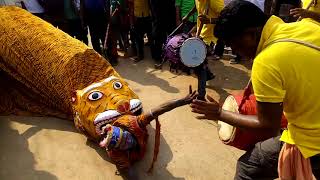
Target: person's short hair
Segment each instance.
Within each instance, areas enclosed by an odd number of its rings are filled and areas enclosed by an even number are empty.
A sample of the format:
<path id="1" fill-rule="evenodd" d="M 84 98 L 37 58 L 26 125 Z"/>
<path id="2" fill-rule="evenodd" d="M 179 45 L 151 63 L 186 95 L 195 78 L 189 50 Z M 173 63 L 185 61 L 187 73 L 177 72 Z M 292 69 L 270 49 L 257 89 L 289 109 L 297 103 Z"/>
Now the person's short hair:
<path id="1" fill-rule="evenodd" d="M 236 37 L 238 35 L 248 28 L 253 27 L 259 27 L 264 26 L 268 18 L 256 5 L 247 1 L 243 0 L 234 0 L 226 6 L 221 12 L 219 16 L 214 30 L 214 34 L 217 38 L 225 41 L 230 40 L 230 38 Z"/>

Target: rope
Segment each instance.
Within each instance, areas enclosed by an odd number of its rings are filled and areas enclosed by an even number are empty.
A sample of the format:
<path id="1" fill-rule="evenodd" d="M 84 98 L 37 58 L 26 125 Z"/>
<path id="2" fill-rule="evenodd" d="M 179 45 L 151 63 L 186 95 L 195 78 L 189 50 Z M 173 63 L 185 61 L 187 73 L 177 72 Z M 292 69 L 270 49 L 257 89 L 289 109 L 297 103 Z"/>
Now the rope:
<path id="1" fill-rule="evenodd" d="M 154 167 L 154 163 L 156 162 L 159 151 L 160 143 L 160 128 L 161 126 L 158 118 L 159 117 L 155 118 L 156 122 L 156 128 L 155 137 L 154 152 L 152 163 L 148 171 L 146 172 L 151 173 L 152 173 Z"/>
<path id="2" fill-rule="evenodd" d="M 290 42 L 298 44 L 315 49 L 316 50 L 320 51 L 320 47 L 311 43 L 296 39 L 284 38 L 285 39 L 280 39 L 272 41 L 265 46 L 267 47 L 273 44 L 281 42 Z M 239 113 L 242 108 L 242 107 L 246 101 L 247 100 L 249 99 L 250 95 L 252 92 L 252 84 L 251 79 L 250 79 L 245 89 L 243 94 L 243 98 L 239 106 Z"/>

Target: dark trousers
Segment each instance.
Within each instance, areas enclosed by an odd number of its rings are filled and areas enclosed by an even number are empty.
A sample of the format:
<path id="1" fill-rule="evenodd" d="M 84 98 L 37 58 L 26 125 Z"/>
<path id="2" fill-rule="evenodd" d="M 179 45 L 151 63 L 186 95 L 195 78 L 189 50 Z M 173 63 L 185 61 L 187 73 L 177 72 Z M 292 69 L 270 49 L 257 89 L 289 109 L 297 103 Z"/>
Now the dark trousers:
<path id="1" fill-rule="evenodd" d="M 107 27 L 107 18 L 105 14 L 103 13 L 86 12 L 85 14 L 85 18 L 87 23 L 88 24 L 91 38 L 91 42 L 94 49 L 96 51 L 101 54 L 102 52 L 100 41 L 103 43 L 105 39 Z"/>
<path id="2" fill-rule="evenodd" d="M 157 24 L 153 23 L 152 39 L 151 46 L 151 54 L 152 58 L 158 62 L 160 62 L 162 58 L 162 47 L 166 40 L 168 34 L 166 28 L 160 24 Z"/>
<path id="3" fill-rule="evenodd" d="M 67 24 L 65 32 L 69 34 L 70 36 L 75 37 L 79 40 L 83 42 L 88 45 L 87 28 L 82 27 L 80 19 L 73 19 L 71 20 L 67 20 Z"/>
<path id="4" fill-rule="evenodd" d="M 135 47 L 136 47 L 137 56 L 141 58 L 142 60 L 144 57 L 144 34 L 150 34 L 152 29 L 150 17 L 136 17 L 136 21 L 135 22 L 133 31 L 134 35 L 133 35 Z M 149 41 L 151 41 L 150 39 Z"/>
<path id="5" fill-rule="evenodd" d="M 199 66 L 194 68 L 194 71 L 197 77 L 198 81 L 198 99 L 202 99 L 203 100 L 205 99 L 206 91 L 206 84 L 208 77 L 208 76 L 211 72 L 208 67 L 207 62 L 207 60 L 204 60 L 206 61 Z"/>
<path id="6" fill-rule="evenodd" d="M 237 165 L 236 169 L 235 180 L 269 180 L 278 178 L 278 173 L 277 171 L 279 154 L 281 150 L 283 143 L 279 140 L 280 136 L 268 139 L 262 142 L 257 143 L 253 149 L 247 152 L 238 159 Z M 318 180 L 320 180 L 320 155 L 309 158 L 311 162 L 313 173 Z"/>
<path id="7" fill-rule="evenodd" d="M 108 28 L 108 34 L 106 48 L 107 54 L 106 54 L 108 58 L 110 63 L 112 64 L 117 62 L 118 60 L 117 43 L 118 39 L 120 39 L 121 35 L 121 31 L 120 24 L 115 23 L 111 23 Z"/>
<path id="8" fill-rule="evenodd" d="M 175 15 L 175 1 L 173 0 L 149 0 L 150 7 L 152 15 L 152 35 L 151 50 L 151 54 L 153 59 L 159 62 L 161 61 L 162 53 L 162 46 L 165 42 L 168 35 L 172 32 L 175 27 Z"/>
<path id="9" fill-rule="evenodd" d="M 214 50 L 214 54 L 219 56 L 222 57 L 224 52 L 225 43 L 220 39 L 219 40 L 218 38 L 217 43 Z"/>

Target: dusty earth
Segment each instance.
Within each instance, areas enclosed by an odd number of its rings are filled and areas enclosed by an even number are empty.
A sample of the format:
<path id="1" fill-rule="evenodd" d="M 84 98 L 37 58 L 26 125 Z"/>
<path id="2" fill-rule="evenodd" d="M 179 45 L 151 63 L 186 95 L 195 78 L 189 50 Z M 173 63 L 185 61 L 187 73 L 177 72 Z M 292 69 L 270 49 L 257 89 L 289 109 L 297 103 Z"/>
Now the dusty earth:
<path id="1" fill-rule="evenodd" d="M 75 179 L 112 180 L 123 179 L 115 174 L 116 168 L 108 159 L 104 150 L 86 140 L 85 136 L 78 133 L 71 122 L 65 120 L 47 117 L 31 117 L 1 116 L 0 121 L 0 179 L 7 180 L 32 180 L 37 179 L 42 180 L 65 179 L 71 180 Z M 139 174 L 140 179 L 167 180 L 184 179 L 195 180 L 228 180 L 232 179 L 235 171 L 236 160 L 244 152 L 222 144 L 217 135 L 217 128 L 214 122 L 197 120 L 188 105 L 174 110 L 160 117 L 162 127 L 160 152 L 152 176 L 146 173 L 151 161 L 153 153 L 154 133 L 155 123 L 149 126 L 150 137 L 147 154 L 143 160 L 135 164 L 134 168 Z M 183 74 L 170 73 L 167 65 L 161 70 L 154 70 L 153 65 L 154 61 L 149 58 L 135 65 L 129 59 L 121 59 L 117 70 L 129 83 L 131 87 L 141 98 L 146 110 L 164 101 L 186 95 L 189 83 L 196 89 L 197 81 L 195 77 Z M 244 65 L 230 65 L 228 61 L 209 61 L 210 65 L 217 77 L 208 83 L 208 93 L 222 102 L 229 93 L 235 93 L 244 88 L 249 77 L 248 70 Z"/>

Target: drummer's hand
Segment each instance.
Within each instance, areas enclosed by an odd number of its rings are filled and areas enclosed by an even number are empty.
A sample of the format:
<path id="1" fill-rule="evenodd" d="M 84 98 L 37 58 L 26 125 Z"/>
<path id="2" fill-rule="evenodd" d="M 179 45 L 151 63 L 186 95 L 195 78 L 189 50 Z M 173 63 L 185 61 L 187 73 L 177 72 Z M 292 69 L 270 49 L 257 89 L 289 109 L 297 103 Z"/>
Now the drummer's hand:
<path id="1" fill-rule="evenodd" d="M 207 95 L 208 102 L 196 99 L 192 101 L 191 105 L 190 105 L 192 109 L 192 112 L 197 113 L 203 115 L 201 116 L 197 116 L 197 119 L 203 119 L 214 120 L 218 120 L 221 113 L 221 108 L 218 102 L 214 100 L 211 96 Z"/>
<path id="2" fill-rule="evenodd" d="M 199 19 L 201 23 L 206 24 L 210 24 L 210 19 L 205 15 L 199 15 L 198 18 Z"/>
<path id="3" fill-rule="evenodd" d="M 290 11 L 290 15 L 293 15 L 294 17 L 298 17 L 302 16 L 300 17 L 305 18 L 310 17 L 310 11 L 302 8 L 294 8 L 296 9 L 291 9 Z"/>

